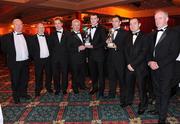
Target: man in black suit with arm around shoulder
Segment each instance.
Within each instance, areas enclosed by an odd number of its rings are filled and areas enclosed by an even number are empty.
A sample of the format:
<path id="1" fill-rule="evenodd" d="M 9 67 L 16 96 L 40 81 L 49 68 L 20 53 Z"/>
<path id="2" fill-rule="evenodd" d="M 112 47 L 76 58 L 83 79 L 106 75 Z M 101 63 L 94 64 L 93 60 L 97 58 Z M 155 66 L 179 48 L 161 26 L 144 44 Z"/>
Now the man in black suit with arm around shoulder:
<path id="1" fill-rule="evenodd" d="M 31 97 L 27 92 L 28 84 L 28 80 L 29 76 L 28 69 L 29 49 L 29 36 L 25 35 L 27 34 L 22 33 L 23 27 L 23 22 L 19 19 L 14 19 L 12 23 L 13 23 L 14 27 L 14 31 L 10 33 L 3 36 L 2 39 L 2 51 L 6 54 L 7 58 L 7 64 L 10 71 L 11 82 L 12 94 L 15 104 L 20 103 L 20 98 L 32 99 L 31 98 Z"/>

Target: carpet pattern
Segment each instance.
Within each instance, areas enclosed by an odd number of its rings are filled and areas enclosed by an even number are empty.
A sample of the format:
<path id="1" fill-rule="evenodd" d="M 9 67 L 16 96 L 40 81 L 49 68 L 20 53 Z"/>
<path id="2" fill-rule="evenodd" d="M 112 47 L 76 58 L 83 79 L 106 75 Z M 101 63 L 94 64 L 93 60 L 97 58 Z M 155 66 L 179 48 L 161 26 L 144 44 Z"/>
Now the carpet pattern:
<path id="1" fill-rule="evenodd" d="M 137 115 L 138 103 L 139 102 L 138 97 L 135 97 L 134 104 L 125 108 L 120 107 L 119 95 L 117 95 L 115 99 L 97 99 L 96 95 L 90 96 L 87 91 L 82 91 L 81 90 L 79 94 L 75 94 L 69 90 L 70 92 L 66 95 L 61 94 L 57 96 L 47 93 L 45 89 L 41 92 L 41 96 L 36 98 L 34 96 L 34 73 L 32 65 L 31 67 L 30 74 L 30 79 L 28 91 L 34 99 L 29 100 L 21 99 L 21 104 L 14 104 L 11 95 L 11 86 L 8 69 L 0 63 L 0 101 L 2 108 L 3 116 L 5 124 L 153 124 L 157 123 L 158 116 L 149 115 L 146 111 L 142 116 Z M 168 121 L 172 124 L 180 124 L 180 97 L 176 96 L 171 100 L 168 115 Z M 150 108 L 154 106 L 149 105 Z M 107 93 L 107 89 L 105 92 Z"/>

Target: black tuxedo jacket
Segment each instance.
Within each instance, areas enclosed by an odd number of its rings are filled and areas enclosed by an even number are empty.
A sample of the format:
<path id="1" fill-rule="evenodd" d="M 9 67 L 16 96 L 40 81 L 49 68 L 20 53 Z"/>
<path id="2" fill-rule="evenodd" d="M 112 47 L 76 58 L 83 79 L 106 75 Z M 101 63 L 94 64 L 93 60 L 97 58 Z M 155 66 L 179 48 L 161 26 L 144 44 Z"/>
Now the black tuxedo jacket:
<path id="1" fill-rule="evenodd" d="M 106 33 L 105 28 L 100 25 L 98 25 L 94 34 L 93 40 L 92 38 L 90 38 L 90 42 L 93 46 L 93 48 L 91 49 L 89 49 L 89 56 L 91 59 L 91 57 L 97 61 L 103 61 L 104 59 L 104 50 L 106 37 Z"/>
<path id="2" fill-rule="evenodd" d="M 37 61 L 41 59 L 40 56 L 40 48 L 38 39 L 37 34 L 35 36 L 34 34 L 31 38 L 30 48 L 30 52 L 34 60 Z M 50 43 L 50 39 L 48 35 L 45 34 L 45 36 L 48 48 L 49 52 L 50 56 L 51 54 L 51 48 L 52 48 Z"/>
<path id="3" fill-rule="evenodd" d="M 160 68 L 155 71 L 160 71 L 163 76 L 166 77 L 172 77 L 174 66 L 176 59 L 179 53 L 179 49 L 180 45 L 178 33 L 175 31 L 169 28 L 167 28 L 162 35 L 157 45 L 154 47 L 155 45 L 157 33 L 156 30 L 152 35 L 152 36 L 150 40 L 152 40 L 150 48 L 150 52 L 148 56 L 148 61 L 156 61 L 158 63 L 159 67 Z M 153 56 L 153 53 L 155 49 L 155 56 Z"/>
<path id="4" fill-rule="evenodd" d="M 2 51 L 6 54 L 7 60 L 7 64 L 9 68 L 14 69 L 12 68 L 16 66 L 16 61 L 17 63 L 16 58 L 16 52 L 15 48 L 14 39 L 13 32 L 8 34 L 7 34 L 2 37 L 2 45 L 1 43 Z M 24 34 L 23 34 L 26 41 L 27 47 L 28 48 L 28 52 L 29 52 L 30 46 L 30 37 L 28 35 Z M 30 53 L 29 54 L 30 56 Z"/>
<path id="5" fill-rule="evenodd" d="M 147 60 L 146 60 L 148 49 L 148 44 L 146 40 L 147 39 L 143 32 L 140 31 L 136 39 L 134 45 L 133 42 L 133 36 L 131 32 L 129 34 L 126 42 L 125 49 L 125 54 L 127 65 L 130 64 L 131 64 L 132 67 L 137 71 L 139 71 L 143 73 L 144 73 L 146 69 L 147 72 Z"/>
<path id="6" fill-rule="evenodd" d="M 52 52 L 51 57 L 53 61 L 54 61 L 58 60 L 67 61 L 68 57 L 67 59 L 68 56 L 67 43 L 69 32 L 65 30 L 64 30 L 62 35 L 61 42 L 59 42 L 58 36 L 56 31 L 51 34 L 50 37 L 51 47 L 52 45 L 51 54 Z"/>
<path id="7" fill-rule="evenodd" d="M 85 53 L 86 53 L 85 50 L 81 51 L 78 50 L 78 48 L 80 45 L 84 45 L 84 41 L 81 41 L 77 34 L 74 33 L 76 32 L 71 32 L 68 38 L 68 49 L 70 56 L 72 62 L 75 63 L 84 63 L 85 61 L 85 56 L 86 58 Z M 81 33 L 82 39 L 84 39 L 84 35 L 85 34 Z"/>
<path id="8" fill-rule="evenodd" d="M 117 47 L 116 49 L 112 48 L 108 48 L 108 56 L 107 60 L 109 63 L 124 64 L 125 64 L 125 57 L 124 52 L 125 44 L 128 34 L 128 32 L 120 28 L 118 31 L 116 36 L 114 40 L 113 41 Z"/>

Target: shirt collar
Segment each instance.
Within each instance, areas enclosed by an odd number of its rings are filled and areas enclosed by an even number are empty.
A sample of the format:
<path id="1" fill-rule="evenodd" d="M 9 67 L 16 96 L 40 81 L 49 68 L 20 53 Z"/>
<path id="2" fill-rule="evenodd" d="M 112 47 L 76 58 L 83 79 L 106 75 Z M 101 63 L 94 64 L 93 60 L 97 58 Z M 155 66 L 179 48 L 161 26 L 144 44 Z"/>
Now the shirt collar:
<path id="1" fill-rule="evenodd" d="M 136 31 L 131 32 L 133 33 L 133 34 L 141 32 L 140 31 L 140 29 Z"/>
<path id="2" fill-rule="evenodd" d="M 162 28 L 158 28 L 157 30 L 161 30 L 165 31 L 167 29 L 168 25 L 163 26 Z"/>

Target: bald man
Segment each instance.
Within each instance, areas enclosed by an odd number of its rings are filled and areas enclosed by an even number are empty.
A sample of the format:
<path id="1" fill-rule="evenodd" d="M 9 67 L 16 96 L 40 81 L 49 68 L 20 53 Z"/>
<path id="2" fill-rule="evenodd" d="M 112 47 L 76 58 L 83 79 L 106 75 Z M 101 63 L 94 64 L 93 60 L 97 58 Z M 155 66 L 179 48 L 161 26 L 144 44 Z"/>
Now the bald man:
<path id="1" fill-rule="evenodd" d="M 51 84 L 52 76 L 51 67 L 50 52 L 51 47 L 50 46 L 49 36 L 44 32 L 45 30 L 44 24 L 40 23 L 37 25 L 37 34 L 33 35 L 31 39 L 32 56 L 34 60 L 35 68 L 35 95 L 36 97 L 40 96 L 40 93 L 43 88 L 43 69 L 45 72 L 45 86 L 48 93 L 52 93 L 54 91 L 51 88 Z"/>
<path id="2" fill-rule="evenodd" d="M 72 84 L 73 90 L 75 94 L 79 93 L 79 89 L 86 89 L 85 82 L 85 50 L 86 49 L 84 44 L 83 35 L 80 31 L 80 21 L 78 19 L 74 19 L 72 22 L 72 30 L 73 30 L 68 38 L 68 48 L 70 56 L 70 63 L 72 71 Z"/>
<path id="3" fill-rule="evenodd" d="M 150 113 L 154 114 L 158 114 L 159 115 L 159 119 L 158 123 L 161 124 L 165 124 L 166 119 L 167 115 L 169 98 L 170 94 L 171 86 L 171 81 L 174 73 L 173 73 L 175 68 L 174 67 L 176 60 L 177 57 L 179 53 L 178 33 L 168 27 L 168 13 L 164 11 L 160 10 L 155 13 L 154 19 L 155 17 L 155 22 L 157 29 L 152 37 L 152 41 L 151 48 L 148 59 L 148 66 L 151 68 L 151 72 L 153 81 L 153 86 L 156 98 L 156 103 L 155 107 L 156 109 Z"/>
<path id="4" fill-rule="evenodd" d="M 28 36 L 22 33 L 23 27 L 23 22 L 19 19 L 14 19 L 12 23 L 14 26 L 14 31 L 10 33 L 3 36 L 2 41 L 2 48 L 3 52 L 7 55 L 7 64 L 9 68 L 10 72 L 11 82 L 12 91 L 13 91 L 12 95 L 15 103 L 20 103 L 20 98 L 24 98 L 29 99 L 32 97 L 27 94 L 28 80 L 28 74 L 29 76 L 28 69 L 29 50 L 29 43 L 27 40 L 29 39 Z"/>

